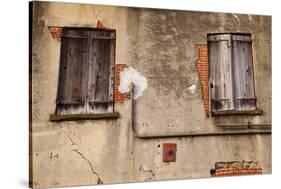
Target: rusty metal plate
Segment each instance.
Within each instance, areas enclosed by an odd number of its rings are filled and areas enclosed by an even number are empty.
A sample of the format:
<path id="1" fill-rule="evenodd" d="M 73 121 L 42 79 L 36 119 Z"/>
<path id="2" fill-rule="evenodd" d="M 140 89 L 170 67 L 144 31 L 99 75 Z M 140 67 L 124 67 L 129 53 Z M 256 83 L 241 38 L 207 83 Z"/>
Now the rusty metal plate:
<path id="1" fill-rule="evenodd" d="M 163 162 L 175 162 L 176 160 L 176 154 L 177 148 L 177 144 L 173 143 L 164 143 L 163 146 Z"/>

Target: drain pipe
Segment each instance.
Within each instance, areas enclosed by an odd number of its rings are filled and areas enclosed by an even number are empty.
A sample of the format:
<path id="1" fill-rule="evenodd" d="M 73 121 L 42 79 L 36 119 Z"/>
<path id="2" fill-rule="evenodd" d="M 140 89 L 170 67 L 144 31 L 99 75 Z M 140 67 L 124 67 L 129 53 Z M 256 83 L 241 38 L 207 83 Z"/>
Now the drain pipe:
<path id="1" fill-rule="evenodd" d="M 136 131 L 135 125 L 136 125 L 135 123 L 136 113 L 135 109 L 136 105 L 136 100 L 134 98 L 134 93 L 135 95 L 134 89 L 135 91 L 135 86 L 132 82 L 130 88 L 131 88 L 130 92 L 131 104 L 131 127 L 133 132 L 135 136 L 139 137 L 138 133 Z"/>
<path id="2" fill-rule="evenodd" d="M 259 134 L 271 134 L 271 126 L 269 129 L 268 124 L 264 125 L 265 127 L 263 130 L 257 129 L 252 128 L 251 130 L 229 131 L 222 131 L 196 132 L 197 133 L 191 132 L 186 132 L 172 133 L 165 135 L 158 135 L 142 134 L 138 133 L 136 127 L 136 106 L 137 102 L 134 98 L 135 90 L 135 86 L 132 82 L 131 84 L 130 89 L 131 105 L 131 127 L 133 132 L 136 137 L 145 139 L 154 138 L 164 138 L 181 137 L 200 136 L 210 136 L 229 135 L 240 135 Z M 247 126 L 249 127 L 249 123 Z"/>
<path id="3" fill-rule="evenodd" d="M 237 123 L 239 124 L 231 123 L 215 123 L 217 127 L 218 126 L 223 128 L 232 129 L 238 128 L 236 129 L 243 128 L 247 128 L 251 129 L 254 128 L 262 128 L 266 129 L 267 128 L 271 128 L 272 124 L 268 124 L 268 123 L 263 124 L 251 123 L 250 122 L 247 124 L 243 124 Z"/>

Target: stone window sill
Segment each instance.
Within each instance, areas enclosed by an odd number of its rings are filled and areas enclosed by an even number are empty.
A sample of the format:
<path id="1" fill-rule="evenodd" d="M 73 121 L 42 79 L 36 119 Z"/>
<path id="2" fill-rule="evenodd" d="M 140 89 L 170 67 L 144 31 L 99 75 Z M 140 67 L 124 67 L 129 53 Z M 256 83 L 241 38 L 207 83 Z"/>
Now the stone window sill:
<path id="1" fill-rule="evenodd" d="M 220 116 L 235 115 L 262 115 L 262 110 L 260 109 L 256 109 L 258 110 L 242 111 L 237 111 L 233 110 L 229 111 L 211 112 L 211 115 L 214 116 Z"/>
<path id="2" fill-rule="evenodd" d="M 120 114 L 118 113 L 120 112 L 110 112 L 112 113 L 107 113 L 89 114 L 71 114 L 63 115 L 51 114 L 49 118 L 49 120 L 53 122 L 68 121 L 73 121 L 86 120 L 90 120 L 107 119 L 118 119 Z"/>

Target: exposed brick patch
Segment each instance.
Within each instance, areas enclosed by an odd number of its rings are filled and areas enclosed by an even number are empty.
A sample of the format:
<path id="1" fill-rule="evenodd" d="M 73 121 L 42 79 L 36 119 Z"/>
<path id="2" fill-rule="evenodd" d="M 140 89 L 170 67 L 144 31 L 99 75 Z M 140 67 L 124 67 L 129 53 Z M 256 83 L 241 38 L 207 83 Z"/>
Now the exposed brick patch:
<path id="1" fill-rule="evenodd" d="M 96 27 L 100 29 L 105 29 L 105 27 L 101 21 L 99 20 L 98 19 L 97 26 Z"/>
<path id="2" fill-rule="evenodd" d="M 201 85 L 202 93 L 202 97 L 204 104 L 204 108 L 207 114 L 208 112 L 209 114 L 209 95 L 208 76 L 208 53 L 207 44 L 199 44 L 201 45 L 197 45 L 198 51 L 198 61 L 196 65 L 196 68 L 198 72 L 199 76 L 199 80 Z"/>
<path id="3" fill-rule="evenodd" d="M 116 103 L 122 103 L 126 100 L 130 99 L 130 93 L 120 93 L 118 89 L 118 88 L 120 84 L 120 72 L 122 72 L 125 68 L 129 67 L 125 64 L 116 64 L 115 67 L 115 81 L 114 94 L 114 98 Z"/>
<path id="4" fill-rule="evenodd" d="M 249 161 L 236 161 L 232 162 L 219 162 L 215 163 L 215 168 L 213 169 L 211 169 L 211 175 L 214 176 L 228 176 L 247 175 L 258 174 L 262 174 L 262 169 L 258 164 L 257 162 Z"/>
<path id="5" fill-rule="evenodd" d="M 58 40 L 60 40 L 62 35 L 62 27 L 52 26 L 50 26 L 49 29 L 52 35 L 52 37 Z"/>

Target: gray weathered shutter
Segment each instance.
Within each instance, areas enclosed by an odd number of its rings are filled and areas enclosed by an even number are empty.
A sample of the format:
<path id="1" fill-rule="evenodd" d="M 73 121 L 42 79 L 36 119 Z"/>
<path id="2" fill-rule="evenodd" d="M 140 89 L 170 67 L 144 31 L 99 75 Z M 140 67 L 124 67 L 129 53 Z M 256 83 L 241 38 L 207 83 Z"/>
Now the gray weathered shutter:
<path id="1" fill-rule="evenodd" d="M 234 96 L 232 88 L 233 88 L 233 78 L 232 74 L 231 55 L 231 34 L 220 34 L 216 35 L 208 35 L 208 45 L 209 67 L 209 77 L 210 87 L 211 109 L 213 111 L 219 111 L 234 110 Z"/>
<path id="2" fill-rule="evenodd" d="M 115 41 L 115 31 L 92 31 L 90 36 L 91 40 L 91 44 L 90 53 L 91 51 L 90 60 L 90 64 L 89 71 L 90 69 L 89 78 L 89 109 L 91 113 L 112 112 L 113 110 L 113 79 L 114 75 Z"/>
<path id="3" fill-rule="evenodd" d="M 256 109 L 256 99 L 254 91 L 253 69 L 252 54 L 252 41 L 250 36 L 236 35 L 232 35 L 233 47 L 233 57 L 232 61 L 234 70 L 234 86 L 235 100 L 235 104 L 236 110 L 252 110 Z"/>
<path id="4" fill-rule="evenodd" d="M 85 82 L 86 84 L 85 77 L 85 73 L 87 65 L 88 52 L 87 48 L 88 44 L 86 33 L 81 31 L 64 30 L 62 39 L 61 50 L 60 66 L 59 81 L 59 87 L 58 91 L 57 104 L 64 106 L 68 108 L 72 105 L 82 105 L 85 101 L 85 88 L 86 90 Z"/>

